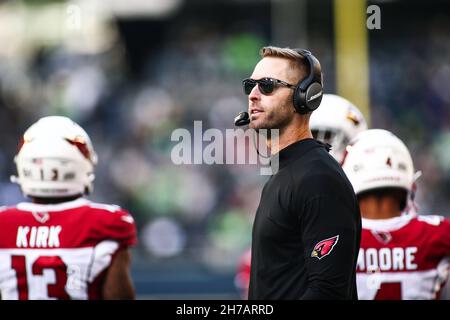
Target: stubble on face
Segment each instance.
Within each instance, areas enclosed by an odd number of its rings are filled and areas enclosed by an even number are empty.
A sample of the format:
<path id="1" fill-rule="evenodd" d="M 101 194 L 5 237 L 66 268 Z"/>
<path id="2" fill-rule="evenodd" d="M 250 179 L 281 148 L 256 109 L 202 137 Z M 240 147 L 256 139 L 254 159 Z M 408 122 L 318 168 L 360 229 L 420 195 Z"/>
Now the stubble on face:
<path id="1" fill-rule="evenodd" d="M 272 93 L 268 95 L 264 95 L 255 87 L 249 95 L 249 112 L 251 121 L 249 127 L 253 129 L 278 129 L 282 130 L 292 122 L 295 111 L 293 104 L 293 90 L 285 87 L 276 87 Z M 296 84 L 297 80 L 293 74 L 291 62 L 283 58 L 269 57 L 265 57 L 256 65 L 251 78 L 257 80 L 266 77 L 274 78 L 285 81 L 292 84 Z M 260 111 L 257 113 L 252 113 L 255 109 Z"/>
<path id="2" fill-rule="evenodd" d="M 262 115 L 254 120 L 251 121 L 249 127 L 255 129 L 282 129 L 290 124 L 292 120 L 294 112 L 291 105 L 287 100 L 283 104 L 272 107 L 265 107 Z"/>

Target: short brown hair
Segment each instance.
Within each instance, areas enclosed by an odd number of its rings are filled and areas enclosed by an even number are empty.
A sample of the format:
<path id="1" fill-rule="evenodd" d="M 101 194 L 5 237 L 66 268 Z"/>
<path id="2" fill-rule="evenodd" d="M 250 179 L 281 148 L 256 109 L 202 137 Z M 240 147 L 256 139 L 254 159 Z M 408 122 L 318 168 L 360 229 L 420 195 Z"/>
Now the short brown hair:
<path id="1" fill-rule="evenodd" d="M 276 57 L 285 58 L 291 61 L 291 68 L 299 70 L 299 81 L 306 77 L 309 73 L 309 69 L 310 67 L 306 60 L 300 53 L 295 50 L 288 47 L 284 48 L 272 46 L 268 46 L 261 48 L 260 53 L 261 57 Z"/>

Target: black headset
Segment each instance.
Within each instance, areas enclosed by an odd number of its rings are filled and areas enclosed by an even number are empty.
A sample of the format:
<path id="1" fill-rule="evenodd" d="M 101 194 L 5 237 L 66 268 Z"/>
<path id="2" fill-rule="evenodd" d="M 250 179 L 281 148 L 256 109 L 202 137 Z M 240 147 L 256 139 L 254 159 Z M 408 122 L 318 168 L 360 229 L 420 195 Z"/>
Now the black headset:
<path id="1" fill-rule="evenodd" d="M 314 57 L 310 51 L 303 49 L 292 49 L 298 53 L 308 61 L 309 73 L 307 77 L 298 83 L 295 89 L 293 97 L 293 104 L 297 112 L 301 114 L 306 114 L 313 111 L 318 108 L 321 102 L 323 94 L 323 77 L 320 63 L 317 58 Z"/>

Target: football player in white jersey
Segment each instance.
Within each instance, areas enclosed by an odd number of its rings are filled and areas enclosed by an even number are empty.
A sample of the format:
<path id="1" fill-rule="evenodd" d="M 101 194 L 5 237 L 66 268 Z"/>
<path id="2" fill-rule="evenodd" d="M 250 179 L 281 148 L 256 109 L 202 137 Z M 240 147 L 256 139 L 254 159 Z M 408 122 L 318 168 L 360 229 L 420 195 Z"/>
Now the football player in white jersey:
<path id="1" fill-rule="evenodd" d="M 439 299 L 442 288 L 448 278 L 450 258 L 450 221 L 440 216 L 418 215 L 411 211 L 405 213 L 415 179 L 413 162 L 408 149 L 400 139 L 390 132 L 378 128 L 359 133 L 347 148 L 343 163 L 343 169 L 351 182 L 358 197 L 362 218 L 362 235 L 357 267 L 357 277 L 358 295 L 360 299 L 395 299 Z"/>
<path id="2" fill-rule="evenodd" d="M 80 126 L 68 118 L 56 116 L 42 118 L 30 127 L 22 137 L 15 160 L 18 174 L 11 179 L 20 185 L 22 191 L 31 201 L 0 209 L 0 224 L 2 228 L 0 235 L 0 291 L 2 299 L 34 300 L 39 299 L 133 299 L 135 295 L 129 270 L 131 256 L 129 247 L 136 243 L 136 228 L 133 219 L 129 213 L 117 206 L 100 204 L 89 201 L 83 196 L 93 191 L 94 167 L 98 160 L 88 135 Z"/>
<path id="3" fill-rule="evenodd" d="M 340 96 L 333 94 L 324 94 L 320 106 L 311 114 L 310 121 L 310 126 L 313 137 L 320 141 L 331 145 L 330 153 L 340 165 L 343 159 L 345 148 L 351 139 L 355 137 L 360 132 L 367 130 L 367 123 L 362 113 L 356 106 L 346 99 Z M 251 253 L 249 248 L 242 255 L 238 263 L 237 273 L 235 277 L 235 284 L 240 294 L 241 298 L 246 299 L 248 294 L 248 289 L 251 260 Z"/>

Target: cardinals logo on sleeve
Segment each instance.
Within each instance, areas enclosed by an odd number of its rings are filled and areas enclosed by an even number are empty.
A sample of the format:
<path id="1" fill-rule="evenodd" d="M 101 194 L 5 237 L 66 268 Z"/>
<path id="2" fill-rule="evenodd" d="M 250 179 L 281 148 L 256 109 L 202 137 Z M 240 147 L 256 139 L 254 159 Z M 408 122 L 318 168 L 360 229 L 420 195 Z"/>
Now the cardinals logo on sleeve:
<path id="1" fill-rule="evenodd" d="M 311 257 L 315 257 L 319 259 L 319 260 L 326 256 L 330 254 L 334 247 L 337 243 L 339 238 L 339 234 L 335 236 L 327 239 L 325 239 L 319 242 L 315 245 L 313 250 L 311 254 Z"/>

